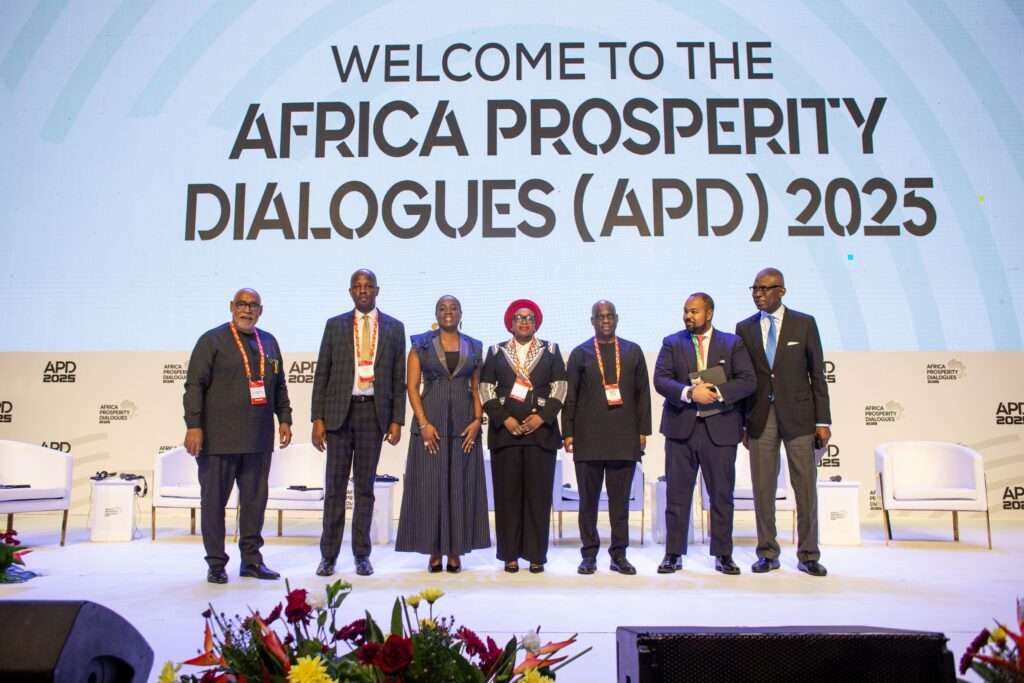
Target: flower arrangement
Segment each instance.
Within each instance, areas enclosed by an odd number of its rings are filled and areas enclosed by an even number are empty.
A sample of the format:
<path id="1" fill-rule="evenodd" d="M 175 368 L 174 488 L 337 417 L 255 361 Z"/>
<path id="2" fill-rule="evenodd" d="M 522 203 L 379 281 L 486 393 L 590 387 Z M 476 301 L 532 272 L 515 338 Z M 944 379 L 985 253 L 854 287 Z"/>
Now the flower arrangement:
<path id="1" fill-rule="evenodd" d="M 1024 597 L 1017 598 L 1017 634 L 998 621 L 993 629 L 982 629 L 965 651 L 960 661 L 959 671 L 962 676 L 970 669 L 984 681 L 995 683 L 1024 683 L 1024 619 Z"/>
<path id="2" fill-rule="evenodd" d="M 25 565 L 23 557 L 32 551 L 22 546 L 18 540 L 16 530 L 10 529 L 4 532 L 0 532 L 0 583 L 20 583 L 36 576 L 34 572 L 21 568 Z"/>
<path id="3" fill-rule="evenodd" d="M 466 626 L 456 626 L 454 617 L 434 617 L 434 605 L 445 593 L 433 587 L 395 600 L 388 632 L 384 632 L 369 613 L 343 626 L 336 623 L 337 612 L 352 590 L 350 583 L 339 581 L 326 586 L 326 601 L 320 602 L 303 589 L 288 590 L 284 604 L 278 604 L 265 616 L 255 610 L 247 616 L 230 618 L 215 612 L 212 606 L 202 613 L 206 621 L 202 653 L 177 665 L 167 661 L 159 676 L 160 683 L 244 683 L 248 682 L 297 683 L 410 683 L 448 681 L 459 683 L 552 683 L 557 670 L 589 651 L 590 647 L 571 657 L 555 655 L 576 641 L 576 634 L 564 641 L 540 645 L 539 629 L 519 638 L 513 637 L 502 648 L 491 638 L 482 639 Z M 198 673 L 180 673 L 183 666 L 207 667 Z"/>

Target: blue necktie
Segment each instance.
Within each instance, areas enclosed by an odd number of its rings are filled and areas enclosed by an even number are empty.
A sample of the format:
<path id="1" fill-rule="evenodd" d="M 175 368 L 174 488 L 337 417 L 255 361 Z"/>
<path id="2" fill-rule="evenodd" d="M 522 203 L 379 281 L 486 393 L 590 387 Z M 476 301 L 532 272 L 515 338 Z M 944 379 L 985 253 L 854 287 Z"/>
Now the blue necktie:
<path id="1" fill-rule="evenodd" d="M 769 327 L 765 351 L 770 368 L 773 367 L 777 346 L 777 335 L 776 322 L 774 316 L 770 315 L 769 318 Z"/>

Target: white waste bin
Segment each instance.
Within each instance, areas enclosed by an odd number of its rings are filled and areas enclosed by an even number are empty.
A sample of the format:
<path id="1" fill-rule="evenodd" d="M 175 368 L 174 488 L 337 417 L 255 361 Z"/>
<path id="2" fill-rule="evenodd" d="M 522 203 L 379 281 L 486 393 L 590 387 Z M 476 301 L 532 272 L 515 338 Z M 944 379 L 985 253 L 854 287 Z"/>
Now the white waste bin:
<path id="1" fill-rule="evenodd" d="M 90 516 L 89 524 L 91 541 L 108 542 L 132 541 L 136 532 L 135 497 L 136 482 L 123 480 L 116 478 L 109 478 L 92 482 Z"/>

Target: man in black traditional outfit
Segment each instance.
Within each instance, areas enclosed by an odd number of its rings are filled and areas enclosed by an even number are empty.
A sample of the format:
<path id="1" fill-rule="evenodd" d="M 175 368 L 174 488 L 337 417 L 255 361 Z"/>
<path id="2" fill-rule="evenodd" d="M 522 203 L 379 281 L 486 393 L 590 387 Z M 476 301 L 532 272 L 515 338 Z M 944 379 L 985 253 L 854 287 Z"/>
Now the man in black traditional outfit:
<path id="1" fill-rule="evenodd" d="M 629 495 L 637 461 L 641 459 L 651 427 L 651 400 L 648 373 L 642 349 L 636 344 L 616 336 L 618 317 L 614 304 L 602 299 L 593 305 L 591 320 L 596 335 L 575 348 L 570 354 L 568 364 L 568 393 L 562 415 L 562 429 L 566 451 L 573 454 L 580 495 L 579 525 L 582 544 L 582 559 L 578 568 L 579 574 L 593 574 L 596 570 L 596 558 L 600 545 L 597 524 L 598 506 L 603 480 L 607 481 L 608 511 L 612 529 L 610 570 L 625 574 L 635 574 L 637 569 L 627 560 Z"/>

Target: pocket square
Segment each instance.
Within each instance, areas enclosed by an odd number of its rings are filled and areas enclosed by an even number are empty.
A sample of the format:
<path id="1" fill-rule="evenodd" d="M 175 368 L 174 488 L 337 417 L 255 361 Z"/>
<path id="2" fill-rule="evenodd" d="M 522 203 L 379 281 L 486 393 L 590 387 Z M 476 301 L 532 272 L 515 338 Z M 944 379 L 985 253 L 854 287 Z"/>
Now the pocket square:
<path id="1" fill-rule="evenodd" d="M 794 346 L 799 344 L 801 342 L 797 341 L 790 341 L 785 345 L 790 346 Z"/>

